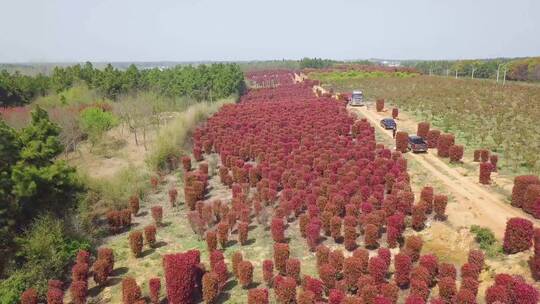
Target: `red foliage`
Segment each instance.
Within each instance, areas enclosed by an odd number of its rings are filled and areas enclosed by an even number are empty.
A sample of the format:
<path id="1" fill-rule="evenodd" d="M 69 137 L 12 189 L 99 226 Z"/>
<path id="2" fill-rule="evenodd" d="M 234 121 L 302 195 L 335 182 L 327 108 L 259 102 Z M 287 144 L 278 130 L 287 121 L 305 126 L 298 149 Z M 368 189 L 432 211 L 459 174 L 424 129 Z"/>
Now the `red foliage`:
<path id="1" fill-rule="evenodd" d="M 411 294 L 406 298 L 405 303 L 406 304 L 424 304 L 426 303 L 424 299 L 419 295 L 415 294 Z"/>
<path id="2" fill-rule="evenodd" d="M 483 162 L 487 162 L 489 160 L 490 152 L 489 150 L 485 149 L 481 149 L 480 152 L 480 161 Z"/>
<path id="3" fill-rule="evenodd" d="M 485 295 L 485 299 L 487 304 L 506 303 L 511 303 L 510 300 L 510 296 L 507 287 L 505 286 L 495 284 L 486 289 Z"/>
<path id="4" fill-rule="evenodd" d="M 222 249 L 225 249 L 227 245 L 229 232 L 229 225 L 224 221 L 222 221 L 218 224 L 217 229 L 217 234 L 218 240 Z"/>
<path id="5" fill-rule="evenodd" d="M 433 207 L 434 205 L 435 218 L 439 220 L 445 220 L 446 218 L 446 214 L 445 214 L 448 201 L 448 197 L 445 195 L 436 195 L 434 196 L 434 200 Z"/>
<path id="6" fill-rule="evenodd" d="M 425 139 L 426 138 L 427 138 L 429 130 L 430 130 L 430 123 L 428 122 L 419 122 L 417 126 L 417 136 L 419 136 Z"/>
<path id="7" fill-rule="evenodd" d="M 387 244 L 389 248 L 394 248 L 398 246 L 398 242 L 401 237 L 401 231 L 396 228 L 392 226 L 388 226 L 387 229 Z"/>
<path id="8" fill-rule="evenodd" d="M 504 236 L 503 245 L 503 249 L 506 254 L 511 254 L 527 250 L 532 246 L 533 228 L 532 222 L 526 219 L 520 218 L 515 217 L 508 220 L 506 224 L 506 228 Z"/>
<path id="9" fill-rule="evenodd" d="M 202 285 L 203 299 L 205 303 L 214 303 L 217 299 L 219 295 L 220 289 L 219 283 L 219 278 L 217 274 L 213 272 L 208 272 L 203 275 L 202 281 Z"/>
<path id="10" fill-rule="evenodd" d="M 483 251 L 481 250 L 476 249 L 472 249 L 469 251 L 468 258 L 468 263 L 469 263 L 476 266 L 477 268 L 481 270 L 484 266 L 484 261 L 485 257 Z"/>
<path id="11" fill-rule="evenodd" d="M 242 222 L 238 223 L 238 238 L 239 242 L 241 245 L 245 245 L 247 242 L 248 237 L 249 225 L 247 222 Z"/>
<path id="12" fill-rule="evenodd" d="M 527 187 L 525 194 L 525 199 L 522 207 L 525 212 L 529 213 L 534 214 L 535 208 L 535 204 L 540 198 L 540 184 L 532 184 Z"/>
<path id="13" fill-rule="evenodd" d="M 85 304 L 88 292 L 88 286 L 86 281 L 74 281 L 71 283 L 70 290 L 71 298 L 74 304 Z"/>
<path id="14" fill-rule="evenodd" d="M 332 289 L 329 291 L 328 304 L 341 304 L 342 302 L 345 298 L 345 294 L 343 291 L 336 289 Z"/>
<path id="15" fill-rule="evenodd" d="M 331 218 L 330 225 L 331 235 L 335 242 L 340 242 L 342 237 L 341 234 L 342 219 L 338 216 L 334 216 Z"/>
<path id="16" fill-rule="evenodd" d="M 531 256 L 528 262 L 529 267 L 531 272 L 531 274 L 534 280 L 539 281 L 540 281 L 540 256 L 536 255 L 532 256 Z"/>
<path id="17" fill-rule="evenodd" d="M 455 145 L 450 146 L 449 151 L 450 161 L 453 162 L 461 162 L 464 152 L 464 146 L 462 145 L 457 145 L 453 144 Z"/>
<path id="18" fill-rule="evenodd" d="M 316 304 L 315 295 L 312 291 L 308 290 L 304 290 L 306 291 L 300 291 L 297 299 L 296 304 Z"/>
<path id="19" fill-rule="evenodd" d="M 84 263 L 79 263 L 78 261 L 72 268 L 72 281 L 85 281 L 86 283 L 88 276 L 89 268 L 88 264 Z"/>
<path id="20" fill-rule="evenodd" d="M 192 166 L 191 162 L 191 158 L 188 156 L 182 156 L 181 159 L 182 165 L 185 172 L 189 172 L 190 171 Z"/>
<path id="21" fill-rule="evenodd" d="M 165 276 L 165 284 L 167 292 L 167 297 L 170 304 L 179 304 L 192 303 L 192 299 L 194 294 L 200 293 L 201 283 L 201 271 L 199 267 L 200 261 L 200 253 L 196 250 L 191 250 L 183 253 L 169 254 L 163 256 L 163 264 Z"/>
<path id="22" fill-rule="evenodd" d="M 289 258 L 286 262 L 286 275 L 295 279 L 298 283 L 300 282 L 301 262 L 299 259 Z"/>
<path id="23" fill-rule="evenodd" d="M 418 231 L 422 230 L 425 226 L 425 221 L 427 220 L 426 213 L 426 208 L 423 202 L 420 202 L 420 203 L 413 206 L 412 211 L 412 228 L 417 231 Z"/>
<path id="24" fill-rule="evenodd" d="M 268 298 L 269 296 L 268 289 L 264 288 L 258 288 L 256 289 L 250 289 L 248 292 L 248 297 L 247 304 L 269 304 L 269 300 Z"/>
<path id="25" fill-rule="evenodd" d="M 430 291 L 427 283 L 423 280 L 415 278 L 414 275 L 411 275 L 412 279 L 410 284 L 411 286 L 410 290 L 410 294 L 413 295 L 419 296 L 422 300 L 426 301 L 429 296 Z"/>
<path id="26" fill-rule="evenodd" d="M 144 228 L 144 237 L 147 244 L 152 248 L 155 246 L 156 242 L 156 226 L 154 225 L 149 225 Z"/>
<path id="27" fill-rule="evenodd" d="M 333 266 L 336 270 L 337 272 L 341 272 L 343 267 L 343 264 L 345 259 L 343 251 L 340 249 L 335 249 L 329 253 L 328 260 L 329 264 Z"/>
<path id="28" fill-rule="evenodd" d="M 160 301 L 160 297 L 161 283 L 160 278 L 155 277 L 157 278 L 151 278 L 149 281 L 149 287 L 150 299 L 152 304 L 158 304 Z M 204 281 L 203 284 L 204 286 Z"/>
<path id="29" fill-rule="evenodd" d="M 134 278 L 131 277 L 127 277 L 122 280 L 122 295 L 123 303 L 126 304 L 135 304 L 141 297 L 141 290 L 140 288 L 137 284 Z"/>
<path id="30" fill-rule="evenodd" d="M 275 291 L 277 302 L 283 304 L 288 304 L 292 302 L 296 299 L 296 283 L 293 278 L 278 276 L 275 280 Z"/>
<path id="31" fill-rule="evenodd" d="M 60 287 L 56 287 L 52 286 L 49 283 L 49 286 L 46 297 L 47 297 L 47 304 L 63 304 L 64 293 L 60 284 Z"/>
<path id="32" fill-rule="evenodd" d="M 318 268 L 320 280 L 321 279 L 325 285 L 327 289 L 331 289 L 335 287 L 336 275 L 337 271 L 336 268 L 329 264 L 325 264 L 321 266 Z"/>
<path id="33" fill-rule="evenodd" d="M 395 136 L 395 141 L 396 151 L 398 151 L 402 153 L 406 153 L 408 150 L 408 132 L 398 131 Z"/>
<path id="34" fill-rule="evenodd" d="M 76 257 L 76 263 L 85 264 L 90 264 L 90 254 L 88 251 L 84 250 L 79 250 Z"/>
<path id="35" fill-rule="evenodd" d="M 244 261 L 243 260 L 243 257 L 242 252 L 238 251 L 235 251 L 231 259 L 232 269 L 233 274 L 237 277 L 239 276 L 239 272 L 238 271 L 240 262 Z M 221 261 L 224 259 L 222 258 L 219 260 Z M 218 262 L 217 260 L 216 263 Z"/>
<path id="36" fill-rule="evenodd" d="M 238 266 L 238 276 L 239 282 L 242 287 L 247 288 L 253 281 L 253 265 L 248 261 L 241 261 Z"/>
<path id="37" fill-rule="evenodd" d="M 412 266 L 412 261 L 409 255 L 401 253 L 397 253 L 394 258 L 394 263 L 395 269 L 394 278 L 396 285 L 400 287 L 400 288 L 404 288 L 408 287 L 410 280 L 410 273 Z"/>
<path id="38" fill-rule="evenodd" d="M 529 185 L 534 184 L 540 184 L 540 180 L 537 176 L 531 175 L 524 175 L 515 177 L 514 181 L 514 185 L 512 191 L 512 199 L 511 204 L 516 207 L 522 208 L 525 204 L 526 198 L 526 192 Z"/>
<path id="39" fill-rule="evenodd" d="M 372 224 L 366 224 L 364 228 L 364 239 L 365 247 L 369 249 L 373 249 L 378 247 L 379 246 L 378 242 L 379 236 L 379 228 L 376 226 Z"/>
<path id="40" fill-rule="evenodd" d="M 398 108 L 393 108 L 392 111 L 392 115 L 393 119 L 396 119 L 398 116 L 399 112 Z"/>
<path id="41" fill-rule="evenodd" d="M 171 207 L 174 207 L 176 203 L 178 192 L 176 188 L 172 187 L 173 188 L 170 188 L 168 192 L 169 200 Z"/>
<path id="42" fill-rule="evenodd" d="M 323 245 L 319 245 L 316 250 L 316 255 L 317 267 L 319 267 L 324 264 L 328 263 L 328 258 L 330 253 L 330 249 L 327 246 Z"/>
<path id="43" fill-rule="evenodd" d="M 492 170 L 493 172 L 497 172 L 498 171 L 497 167 L 498 159 L 498 155 L 493 154 L 491 155 L 490 156 L 490 162 L 492 166 Z"/>
<path id="44" fill-rule="evenodd" d="M 434 280 L 438 272 L 439 265 L 438 264 L 438 259 L 436 255 L 432 254 L 425 254 L 420 257 L 419 261 L 419 265 L 427 269 L 430 275 L 429 281 L 427 282 L 431 287 L 431 284 Z"/>
<path id="45" fill-rule="evenodd" d="M 163 210 L 161 206 L 152 206 L 151 209 L 152 218 L 153 218 L 156 225 L 160 226 L 162 222 L 163 214 Z"/>
<path id="46" fill-rule="evenodd" d="M 383 99 L 377 99 L 376 102 L 376 111 L 378 112 L 382 112 L 384 108 L 384 106 L 385 100 Z"/>
<path id="47" fill-rule="evenodd" d="M 139 257 L 142 251 L 143 245 L 143 235 L 141 231 L 131 231 L 129 235 L 129 240 L 130 248 L 135 257 Z"/>
<path id="48" fill-rule="evenodd" d="M 479 182 L 486 185 L 491 183 L 491 175 L 492 169 L 491 164 L 486 162 L 487 163 L 480 163 L 479 170 Z"/>
<path id="49" fill-rule="evenodd" d="M 437 147 L 437 154 L 439 157 L 443 157 L 445 158 L 450 156 L 450 147 L 455 144 L 454 143 L 454 135 L 449 133 L 444 133 L 439 136 Z"/>
<path id="50" fill-rule="evenodd" d="M 432 129 L 431 131 L 430 129 L 427 135 L 427 140 L 428 148 L 437 148 L 439 139 L 441 132 L 438 130 L 436 130 Z"/>
<path id="51" fill-rule="evenodd" d="M 284 235 L 285 229 L 285 224 L 282 218 L 276 217 L 275 216 L 272 220 L 271 225 L 271 230 L 273 241 L 279 243 L 283 243 L 285 240 L 285 233 Z"/>
<path id="52" fill-rule="evenodd" d="M 207 230 L 205 240 L 206 238 L 207 250 L 208 252 L 212 252 L 216 250 L 217 248 L 217 236 L 215 231 L 208 231 Z"/>
<path id="53" fill-rule="evenodd" d="M 93 278 L 96 284 L 99 285 L 103 285 L 107 280 L 110 274 L 108 261 L 103 259 L 99 259 L 94 262 L 94 263 L 92 267 L 93 269 Z"/>
<path id="54" fill-rule="evenodd" d="M 350 288 L 354 287 L 359 278 L 362 274 L 362 261 L 358 258 L 353 256 L 351 257 L 345 258 L 343 266 L 343 277 L 346 282 L 348 287 Z"/>
<path id="55" fill-rule="evenodd" d="M 299 227 L 302 237 L 307 237 L 307 227 L 309 223 L 310 219 L 307 214 L 301 214 L 299 217 Z"/>
<path id="56" fill-rule="evenodd" d="M 421 237 L 416 235 L 412 235 L 408 237 L 407 238 L 405 242 L 404 253 L 409 255 L 410 256 L 412 261 L 415 262 L 419 259 L 419 256 L 423 246 L 423 241 Z"/>
<path id="57" fill-rule="evenodd" d="M 430 214 L 432 213 L 433 205 L 434 191 L 432 187 L 430 186 L 426 186 L 422 188 L 420 196 L 420 200 L 424 202 L 425 204 L 426 210 L 426 214 Z"/>
<path id="58" fill-rule="evenodd" d="M 280 274 L 285 275 L 286 271 L 286 262 L 289 257 L 289 248 L 288 244 L 284 243 L 275 243 L 274 246 L 274 261 L 275 267 L 279 272 Z"/>
<path id="59" fill-rule="evenodd" d="M 115 262 L 113 249 L 103 247 L 98 249 L 97 255 L 97 259 L 106 261 L 108 266 L 108 273 L 112 272 L 114 268 L 114 262 Z"/>
<path id="60" fill-rule="evenodd" d="M 35 289 L 31 288 L 26 290 L 20 295 L 21 304 L 37 304 L 38 302 L 38 297 L 37 292 Z"/>
<path id="61" fill-rule="evenodd" d="M 479 275 L 481 271 L 481 268 L 480 268 L 476 265 L 470 263 L 466 263 L 462 265 L 461 270 L 461 277 L 468 277 L 478 280 Z"/>
<path id="62" fill-rule="evenodd" d="M 455 279 L 454 279 L 450 277 L 445 277 L 441 279 L 440 279 L 438 283 L 439 289 L 439 296 L 444 300 L 448 302 L 451 302 L 457 292 L 457 289 Z"/>
<path id="63" fill-rule="evenodd" d="M 516 281 L 512 287 L 510 294 L 510 296 L 512 303 L 527 304 L 534 304 L 538 303 L 539 295 L 538 291 L 535 287 L 524 282 L 518 281 Z"/>
<path id="64" fill-rule="evenodd" d="M 390 303 L 394 304 L 397 302 L 399 295 L 399 287 L 398 287 L 393 283 L 385 283 L 380 286 L 380 294 L 385 298 L 390 300 Z"/>
<path id="65" fill-rule="evenodd" d="M 384 259 L 380 257 L 376 256 L 373 257 L 369 259 L 368 268 L 369 273 L 374 280 L 377 284 L 384 282 L 387 270 L 387 265 Z"/>
<path id="66" fill-rule="evenodd" d="M 474 149 L 473 156 L 473 162 L 480 162 L 480 149 L 476 149 L 475 151 Z"/>
<path id="67" fill-rule="evenodd" d="M 439 265 L 438 272 L 438 278 L 439 280 L 445 277 L 450 277 L 455 280 L 457 276 L 457 272 L 455 267 L 453 264 L 449 263 L 442 263 Z"/>
<path id="68" fill-rule="evenodd" d="M 271 284 L 274 276 L 273 272 L 274 268 L 274 265 L 272 261 L 270 260 L 264 260 L 262 264 L 263 272 L 263 279 L 269 287 Z"/>
<path id="69" fill-rule="evenodd" d="M 133 216 L 136 216 L 139 210 L 140 206 L 140 201 L 138 196 L 131 196 L 129 199 L 129 204 L 130 210 Z"/>
<path id="70" fill-rule="evenodd" d="M 469 277 L 462 277 L 460 289 L 467 289 L 471 291 L 475 298 L 477 296 L 479 285 L 479 281 L 473 278 Z"/>

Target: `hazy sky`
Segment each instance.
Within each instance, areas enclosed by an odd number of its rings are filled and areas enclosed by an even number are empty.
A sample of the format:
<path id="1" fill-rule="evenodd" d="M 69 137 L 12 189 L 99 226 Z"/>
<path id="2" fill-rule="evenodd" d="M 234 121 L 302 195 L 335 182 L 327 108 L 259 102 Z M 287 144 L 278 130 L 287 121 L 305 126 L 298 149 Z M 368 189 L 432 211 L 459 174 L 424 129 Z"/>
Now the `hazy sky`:
<path id="1" fill-rule="evenodd" d="M 0 0 L 0 62 L 52 61 L 151 61 L 238 60 L 296 58 L 307 56 L 340 59 L 385 58 L 409 59 L 480 58 L 505 56 L 510 57 L 540 55 L 540 0 L 394 0 L 209 0 Z"/>

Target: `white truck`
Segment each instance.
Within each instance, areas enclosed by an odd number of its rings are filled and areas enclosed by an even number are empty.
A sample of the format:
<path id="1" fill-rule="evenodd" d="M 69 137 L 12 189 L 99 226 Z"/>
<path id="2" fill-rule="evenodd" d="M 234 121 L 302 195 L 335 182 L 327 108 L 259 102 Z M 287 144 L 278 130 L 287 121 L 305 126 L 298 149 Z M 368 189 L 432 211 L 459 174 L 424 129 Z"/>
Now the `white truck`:
<path id="1" fill-rule="evenodd" d="M 365 105 L 363 97 L 363 92 L 359 90 L 356 90 L 352 92 L 351 99 L 349 103 L 350 106 L 363 106 Z"/>

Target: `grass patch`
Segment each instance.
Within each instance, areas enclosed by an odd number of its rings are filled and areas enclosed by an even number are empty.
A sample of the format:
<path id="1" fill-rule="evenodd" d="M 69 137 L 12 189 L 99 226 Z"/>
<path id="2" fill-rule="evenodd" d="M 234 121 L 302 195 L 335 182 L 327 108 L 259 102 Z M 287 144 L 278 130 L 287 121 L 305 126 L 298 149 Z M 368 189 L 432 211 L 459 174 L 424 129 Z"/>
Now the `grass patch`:
<path id="1" fill-rule="evenodd" d="M 477 225 L 472 225 L 469 231 L 475 235 L 475 240 L 479 245 L 480 248 L 485 251 L 486 255 L 491 258 L 499 256 L 503 253 L 502 251 L 502 247 L 497 241 L 494 234 L 490 229 L 485 227 L 481 227 Z"/>

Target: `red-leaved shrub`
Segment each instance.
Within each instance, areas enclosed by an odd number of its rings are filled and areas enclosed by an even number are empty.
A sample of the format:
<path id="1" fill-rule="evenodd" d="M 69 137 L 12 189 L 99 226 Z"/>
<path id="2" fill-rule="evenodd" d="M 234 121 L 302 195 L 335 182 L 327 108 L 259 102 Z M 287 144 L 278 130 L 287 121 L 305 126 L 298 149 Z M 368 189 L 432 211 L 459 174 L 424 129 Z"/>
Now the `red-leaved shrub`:
<path id="1" fill-rule="evenodd" d="M 20 295 L 21 304 L 37 304 L 38 302 L 38 297 L 37 292 L 35 289 L 31 288 L 26 290 Z"/>
<path id="2" fill-rule="evenodd" d="M 408 132 L 398 131 L 395 136 L 395 141 L 396 151 L 398 151 L 402 153 L 406 153 L 408 150 Z"/>
<path id="3" fill-rule="evenodd" d="M 191 303 L 194 294 L 200 294 L 201 284 L 201 269 L 199 268 L 200 260 L 200 253 L 196 250 L 191 250 L 183 253 L 169 254 L 163 256 L 163 264 L 165 276 L 165 284 L 169 303 L 174 304 L 178 304 Z"/>
<path id="4" fill-rule="evenodd" d="M 402 288 L 407 288 L 409 284 L 410 280 L 410 273 L 412 266 L 412 261 L 409 255 L 402 253 L 397 253 L 394 258 L 394 265 L 395 269 L 394 278 L 396 285 Z"/>
<path id="5" fill-rule="evenodd" d="M 430 129 L 427 135 L 427 140 L 428 148 L 437 148 L 439 139 L 441 132 L 438 130 L 436 130 L 432 129 L 431 131 Z"/>
<path id="6" fill-rule="evenodd" d="M 251 262 L 247 261 L 244 260 L 239 263 L 238 268 L 238 277 L 240 285 L 244 288 L 248 288 L 248 287 L 253 281 L 253 266 Z"/>
<path id="7" fill-rule="evenodd" d="M 248 299 L 247 304 L 269 304 L 269 300 L 268 298 L 269 296 L 268 289 L 264 288 L 257 288 L 255 289 L 250 289 L 248 292 Z"/>
<path id="8" fill-rule="evenodd" d="M 376 111 L 378 112 L 382 112 L 384 108 L 384 101 L 385 103 L 384 99 L 377 99 L 376 102 Z"/>
<path id="9" fill-rule="evenodd" d="M 434 196 L 434 200 L 433 205 L 435 214 L 435 218 L 439 220 L 445 220 L 446 218 L 446 214 L 445 214 L 448 201 L 448 197 L 445 195 L 439 195 L 439 194 Z"/>
<path id="10" fill-rule="evenodd" d="M 272 220 L 271 225 L 271 232 L 273 240 L 278 243 L 282 243 L 285 241 L 285 237 L 284 233 L 285 229 L 285 224 L 282 218 L 276 217 L 275 216 Z"/>
<path id="11" fill-rule="evenodd" d="M 286 273 L 286 262 L 289 257 L 289 248 L 288 244 L 284 243 L 275 243 L 274 246 L 274 263 L 275 267 L 279 272 L 280 274 L 285 275 Z"/>
<path id="12" fill-rule="evenodd" d="M 129 198 L 129 204 L 130 210 L 133 216 L 136 216 L 138 213 L 140 206 L 140 202 L 139 197 L 134 195 Z"/>
<path id="13" fill-rule="evenodd" d="M 270 260 L 264 260 L 262 264 L 263 274 L 263 279 L 269 287 L 272 283 L 272 281 L 274 276 L 273 272 L 274 266 L 273 262 Z"/>
<path id="14" fill-rule="evenodd" d="M 449 150 L 450 160 L 452 162 L 461 162 L 464 152 L 464 146 L 462 145 L 457 145 L 453 144 L 455 145 L 450 146 Z"/>
<path id="15" fill-rule="evenodd" d="M 439 157 L 443 157 L 445 158 L 450 156 L 450 147 L 455 144 L 454 143 L 454 135 L 449 133 L 444 133 L 439 136 L 437 147 L 437 154 Z"/>
<path id="16" fill-rule="evenodd" d="M 399 112 L 398 108 L 393 108 L 392 111 L 392 115 L 393 119 L 396 119 L 398 117 L 399 113 Z"/>
<path id="17" fill-rule="evenodd" d="M 103 285 L 107 280 L 110 274 L 109 267 L 109 265 L 107 261 L 103 259 L 97 259 L 94 263 L 92 267 L 93 269 L 93 276 L 94 282 L 98 285 Z"/>
<path id="18" fill-rule="evenodd" d="M 134 278 L 130 277 L 127 277 L 122 280 L 122 295 L 123 303 L 126 304 L 135 304 L 141 297 L 141 290 Z"/>
<path id="19" fill-rule="evenodd" d="M 159 226 L 161 225 L 163 216 L 163 210 L 161 206 L 152 206 L 151 209 L 152 218 L 153 218 L 156 225 Z"/>
<path id="20" fill-rule="evenodd" d="M 85 304 L 88 292 L 88 286 L 86 281 L 74 281 L 71 283 L 70 290 L 71 298 L 74 304 Z"/>
<path id="21" fill-rule="evenodd" d="M 143 245 L 143 235 L 141 231 L 131 231 L 129 235 L 129 240 L 130 248 L 135 257 L 139 257 L 142 251 Z"/>
<path id="22" fill-rule="evenodd" d="M 275 291 L 277 302 L 283 304 L 288 304 L 293 302 L 296 298 L 296 283 L 294 279 L 287 277 L 277 276 L 275 280 Z"/>
<path id="23" fill-rule="evenodd" d="M 503 243 L 503 249 L 506 254 L 511 254 L 527 250 L 532 246 L 533 228 L 532 222 L 526 219 L 520 218 L 515 217 L 508 220 L 506 226 Z"/>
<path id="24" fill-rule="evenodd" d="M 219 295 L 220 286 L 219 285 L 219 278 L 217 274 L 213 272 L 208 272 L 203 275 L 202 281 L 202 285 L 203 299 L 205 303 L 214 303 L 217 299 Z"/>
<path id="25" fill-rule="evenodd" d="M 525 203 L 526 197 L 526 192 L 529 185 L 534 184 L 540 184 L 540 180 L 537 176 L 531 175 L 525 175 L 521 176 L 516 176 L 514 180 L 514 185 L 512 191 L 512 197 L 511 204 L 516 207 L 522 208 Z"/>
<path id="26" fill-rule="evenodd" d="M 156 226 L 154 225 L 149 225 L 145 227 L 144 228 L 144 238 L 147 244 L 152 248 L 155 246 L 156 242 Z"/>
<path id="27" fill-rule="evenodd" d="M 150 299 L 152 304 L 158 304 L 160 301 L 160 297 L 161 283 L 160 278 L 155 277 L 157 278 L 151 278 L 149 281 L 149 289 Z M 203 284 L 204 286 L 204 281 Z"/>
<path id="28" fill-rule="evenodd" d="M 419 122 L 417 126 L 417 136 L 419 136 L 425 139 L 427 138 L 429 130 L 430 130 L 430 123 L 428 122 Z"/>
<path id="29" fill-rule="evenodd" d="M 296 283 L 300 283 L 301 262 L 299 259 L 289 258 L 286 262 L 286 275 L 293 278 L 298 282 Z"/>
<path id="30" fill-rule="evenodd" d="M 486 162 L 487 163 L 480 163 L 479 170 L 479 181 L 482 185 L 483 184 L 487 185 L 491 183 L 491 175 L 492 169 L 491 164 Z"/>
<path id="31" fill-rule="evenodd" d="M 439 289 L 439 296 L 444 300 L 447 302 L 451 302 L 456 294 L 457 293 L 457 289 L 455 279 L 454 279 L 450 277 L 445 277 L 441 279 L 440 279 L 438 283 Z"/>

